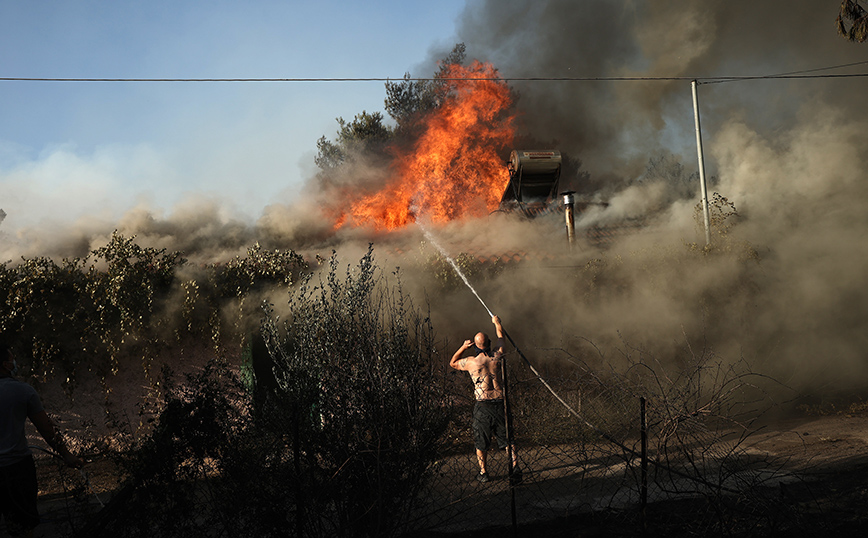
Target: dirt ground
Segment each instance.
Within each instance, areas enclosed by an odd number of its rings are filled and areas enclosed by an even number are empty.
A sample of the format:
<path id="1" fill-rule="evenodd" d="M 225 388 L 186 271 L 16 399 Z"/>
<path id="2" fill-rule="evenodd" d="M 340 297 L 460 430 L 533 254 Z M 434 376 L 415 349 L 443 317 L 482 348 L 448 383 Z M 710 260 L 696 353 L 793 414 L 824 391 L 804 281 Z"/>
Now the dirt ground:
<path id="1" fill-rule="evenodd" d="M 838 414 L 823 416 L 805 416 L 769 425 L 751 436 L 746 444 L 748 452 L 785 462 L 786 470 L 798 473 L 801 478 L 798 485 L 781 484 L 781 498 L 791 496 L 793 503 L 806 506 L 802 513 L 816 513 L 816 521 L 808 521 L 801 527 L 805 536 L 822 535 L 830 531 L 840 536 L 861 535 L 868 527 L 868 440 L 868 412 L 856 415 Z M 65 468 L 50 456 L 37 452 L 40 487 L 39 501 L 43 522 L 36 532 L 36 537 L 53 538 L 71 535 L 84 519 L 84 512 L 94 512 L 110 500 L 119 483 L 116 469 L 110 460 L 96 457 L 81 472 Z M 628 536 L 641 534 L 634 519 L 619 525 L 610 519 L 596 520 L 593 515 L 586 515 L 582 520 L 538 522 L 531 527 L 521 527 L 520 535 L 579 536 Z M 683 511 L 686 518 L 692 509 L 689 503 L 671 501 L 651 504 L 648 508 L 645 535 L 672 535 L 673 511 Z M 473 536 L 502 536 L 507 529 L 474 529 Z M 426 533 L 418 536 L 463 536 L 460 532 L 444 533 Z M 648 530 L 665 513 L 665 521 L 660 520 L 657 533 Z"/>
<path id="2" fill-rule="evenodd" d="M 742 445 L 750 454 L 784 463 L 782 468 L 799 476 L 798 485 L 781 483 L 780 498 L 804 507 L 800 512 L 816 514 L 818 528 L 833 530 L 841 536 L 849 536 L 851 529 L 868 530 L 868 439 L 868 406 L 857 406 L 848 413 L 837 409 L 794 412 L 786 419 L 771 419 Z M 120 483 L 117 469 L 111 459 L 93 453 L 83 471 L 64 468 L 55 458 L 36 450 L 40 489 L 39 506 L 43 521 L 34 536 L 45 538 L 71 537 L 90 513 L 96 512 L 113 497 Z M 55 387 L 40 387 L 46 408 L 71 439 L 97 438 L 108 431 L 105 424 L 105 392 L 100 385 L 76 391 L 78 395 L 73 402 Z M 525 535 L 576 536 L 632 535 L 638 528 L 635 521 L 625 521 L 622 528 L 613 528 L 611 518 L 596 522 L 593 516 L 580 523 L 551 521 L 547 529 L 543 523 L 536 523 L 534 530 L 525 529 Z M 112 412 L 133 428 L 149 419 L 135 403 L 151 390 L 142 382 L 140 374 L 132 373 L 128 379 L 118 378 L 112 398 Z M 683 511 L 688 514 L 693 508 L 685 504 L 660 502 L 648 505 L 648 521 L 653 522 L 655 515 Z M 46 446 L 31 427 L 29 438 L 32 446 Z M 488 534 L 485 530 L 475 529 L 473 535 L 477 538 Z M 491 529 L 491 535 L 502 537 L 504 529 Z M 121 391 L 138 397 L 115 398 Z M 808 536 L 814 531 L 810 524 L 804 528 Z M 0 536 L 5 536 L 5 526 L 0 523 Z M 664 529 L 657 535 L 668 535 L 672 529 Z M 645 528 L 645 536 L 654 535 Z M 583 529 L 581 533 L 574 533 L 575 528 Z M 453 531 L 452 536 L 462 535 Z"/>
<path id="3" fill-rule="evenodd" d="M 794 411 L 786 418 L 769 419 L 766 425 L 751 435 L 742 446 L 750 454 L 781 462 L 785 471 L 799 477 L 798 481 L 780 484 L 779 490 L 769 492 L 778 502 L 789 503 L 794 513 L 805 517 L 797 523 L 803 536 L 868 536 L 868 405 Z M 79 532 L 88 515 L 98 512 L 117 492 L 121 477 L 111 459 L 95 453 L 82 471 L 67 469 L 49 455 L 36 451 L 40 489 L 39 506 L 43 522 L 36 530 L 35 537 L 56 538 L 83 535 Z M 684 524 L 700 509 L 692 500 L 656 500 L 651 497 L 643 522 L 637 521 L 635 506 L 617 515 L 592 513 L 556 520 L 537 520 L 520 528 L 520 536 L 693 536 L 714 534 L 698 532 Z M 95 380 L 82 380 L 73 402 L 56 386 L 39 387 L 46 408 L 71 439 L 94 439 L 111 432 L 104 426 L 106 389 Z M 114 377 L 109 398 L 113 415 L 134 429 L 151 418 L 136 405 L 151 389 L 138 371 Z M 456 464 L 456 476 L 443 486 L 463 491 L 449 490 L 452 496 L 475 491 L 478 485 L 466 475 L 475 462 L 469 444 L 468 453 L 456 456 L 465 460 Z M 512 529 L 479 527 L 466 534 L 454 527 L 439 527 L 444 532 L 419 534 L 419 538 L 471 536 L 475 538 L 512 536 Z M 46 446 L 32 428 L 29 432 L 32 446 Z M 508 492 L 508 488 L 499 482 L 487 485 L 490 491 Z M 775 530 L 766 528 L 743 536 L 773 535 Z M 534 487 L 548 488 L 553 481 L 539 480 Z M 789 537 L 801 535 L 790 525 L 785 534 Z M 528 513 L 532 507 L 519 505 L 518 509 Z M 5 527 L 0 523 L 0 537 L 5 536 Z"/>
<path id="4" fill-rule="evenodd" d="M 806 467 L 833 467 L 837 465 L 862 465 L 868 463 L 868 414 L 860 413 L 859 415 L 843 414 L 814 417 L 806 417 L 784 421 L 776 425 L 770 425 L 752 436 L 749 445 L 758 450 L 763 450 L 776 455 L 792 458 Z"/>

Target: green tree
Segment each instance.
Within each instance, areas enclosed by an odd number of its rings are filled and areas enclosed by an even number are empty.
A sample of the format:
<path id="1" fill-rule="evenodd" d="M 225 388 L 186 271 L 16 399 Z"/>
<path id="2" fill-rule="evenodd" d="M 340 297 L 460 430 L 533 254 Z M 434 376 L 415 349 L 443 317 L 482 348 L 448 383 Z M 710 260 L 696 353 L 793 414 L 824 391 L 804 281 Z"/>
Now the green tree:
<path id="1" fill-rule="evenodd" d="M 147 341 L 155 325 L 159 325 L 155 315 L 162 309 L 156 304 L 166 293 L 174 282 L 176 268 L 186 262 L 179 252 L 168 253 L 166 249 L 146 248 L 136 244 L 134 236 L 128 238 L 115 231 L 107 245 L 91 252 L 97 263 L 102 259 L 103 270 L 92 264 L 89 269 L 85 293 L 99 314 L 92 317 L 86 334 L 101 335 L 101 344 L 108 350 L 112 370 L 116 371 L 118 367 L 118 355 L 123 344 L 130 340 Z"/>
<path id="2" fill-rule="evenodd" d="M 383 156 L 387 145 L 393 134 L 392 129 L 383 123 L 384 117 L 380 112 L 370 113 L 363 111 L 354 117 L 353 121 L 348 122 L 341 117 L 337 118 L 339 126 L 336 139 L 333 143 L 324 136 L 317 141 L 318 153 L 314 161 L 321 170 L 328 170 L 338 167 L 360 155 L 373 156 Z"/>
<path id="3" fill-rule="evenodd" d="M 411 131 L 416 122 L 427 113 L 439 107 L 448 95 L 452 86 L 446 78 L 450 66 L 462 64 L 466 57 L 466 48 L 463 42 L 455 45 L 451 52 L 439 63 L 439 70 L 431 80 L 412 80 L 409 72 L 404 74 L 404 79 L 400 82 L 386 82 L 386 88 L 385 109 L 396 122 L 398 131 Z"/>
<path id="4" fill-rule="evenodd" d="M 386 159 L 388 144 L 411 142 L 417 133 L 416 127 L 420 119 L 443 104 L 454 86 L 446 77 L 450 66 L 462 64 L 466 56 L 464 43 L 460 43 L 439 63 L 440 69 L 431 80 L 413 80 L 408 72 L 401 82 L 386 82 L 385 110 L 397 125 L 394 129 L 385 124 L 383 114 L 379 112 L 370 113 L 363 111 L 349 123 L 341 117 L 337 118 L 339 126 L 336 138 L 332 141 L 324 136 L 317 141 L 318 152 L 314 161 L 322 171 L 331 171 L 362 156 L 368 159 Z"/>
<path id="5" fill-rule="evenodd" d="M 30 380 L 40 382 L 57 375 L 66 380 L 67 388 L 73 389 L 77 374 L 86 370 L 104 377 L 140 362 L 146 374 L 153 359 L 169 346 L 182 347 L 182 341 L 193 343 L 210 340 L 218 352 L 222 345 L 244 338 L 252 324 L 258 323 L 258 301 L 247 301 L 276 286 L 293 286 L 309 268 L 305 260 L 292 250 L 265 250 L 258 243 L 247 250 L 247 256 L 200 266 L 189 266 L 180 252 L 141 246 L 131 237 L 115 232 L 108 243 L 84 256 L 58 262 L 46 257 L 24 258 L 17 264 L 0 263 L 0 331 L 24 360 Z"/>

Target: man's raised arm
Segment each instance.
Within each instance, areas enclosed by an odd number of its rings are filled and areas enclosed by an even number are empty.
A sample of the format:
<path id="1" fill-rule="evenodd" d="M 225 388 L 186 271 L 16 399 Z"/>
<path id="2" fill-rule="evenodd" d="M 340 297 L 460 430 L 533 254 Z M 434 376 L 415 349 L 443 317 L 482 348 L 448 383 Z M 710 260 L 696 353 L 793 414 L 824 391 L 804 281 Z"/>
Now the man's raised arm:
<path id="1" fill-rule="evenodd" d="M 504 344 L 504 335 L 502 325 L 499 316 L 494 315 L 492 318 L 492 323 L 495 325 L 497 340 L 495 347 L 494 345 L 492 351 L 498 351 L 503 352 Z"/>
<path id="2" fill-rule="evenodd" d="M 462 358 L 463 353 L 473 345 L 473 342 L 470 340 L 466 340 L 463 344 L 454 354 L 450 362 L 450 366 L 458 370 L 464 370 L 463 366 L 460 362 Z"/>

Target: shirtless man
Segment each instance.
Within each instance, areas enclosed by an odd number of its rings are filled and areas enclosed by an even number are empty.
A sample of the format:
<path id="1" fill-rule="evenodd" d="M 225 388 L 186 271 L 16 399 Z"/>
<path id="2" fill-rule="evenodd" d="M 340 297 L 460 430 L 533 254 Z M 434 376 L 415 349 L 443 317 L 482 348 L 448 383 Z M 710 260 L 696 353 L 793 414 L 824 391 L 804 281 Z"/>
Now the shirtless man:
<path id="1" fill-rule="evenodd" d="M 450 366 L 456 369 L 468 372 L 474 384 L 474 397 L 476 401 L 473 412 L 473 422 L 474 442 L 480 470 L 477 480 L 484 483 L 490 481 L 486 470 L 487 452 L 491 445 L 492 435 L 496 438 L 499 449 L 511 448 L 512 458 L 512 469 L 511 480 L 515 484 L 521 481 L 521 473 L 517 465 L 517 457 L 514 447 L 509 447 L 506 431 L 506 420 L 504 408 L 502 361 L 504 343 L 502 326 L 499 316 L 493 316 L 492 321 L 496 330 L 497 340 L 493 349 L 489 337 L 483 332 L 477 333 L 473 341 L 467 339 L 455 353 L 450 361 Z M 475 355 L 464 357 L 464 353 L 475 345 Z"/>

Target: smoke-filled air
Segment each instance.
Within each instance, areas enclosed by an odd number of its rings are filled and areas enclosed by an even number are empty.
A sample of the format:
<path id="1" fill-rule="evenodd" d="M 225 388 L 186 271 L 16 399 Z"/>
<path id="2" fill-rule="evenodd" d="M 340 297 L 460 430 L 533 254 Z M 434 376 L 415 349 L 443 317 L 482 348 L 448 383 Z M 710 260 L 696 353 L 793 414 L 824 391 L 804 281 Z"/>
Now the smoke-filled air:
<path id="1" fill-rule="evenodd" d="M 297 199 L 274 201 L 253 225 L 235 216 L 218 200 L 205 197 L 162 213 L 143 204 L 128 209 L 120 220 L 95 217 L 13 230 L 3 228 L 2 259 L 11 265 L 22 257 L 75 258 L 108 243 L 114 230 L 144 246 L 180 251 L 192 266 L 229 260 L 258 243 L 264 249 L 291 249 L 311 262 L 335 252 L 343 265 L 356 263 L 372 242 L 376 262 L 387 274 L 399 267 L 403 286 L 430 314 L 439 340 L 453 347 L 490 325 L 488 311 L 441 260 L 445 255 L 458 260 L 470 283 L 529 357 L 540 364 L 568 355 L 596 363 L 617 363 L 626 355 L 676 366 L 711 351 L 722 361 L 740 361 L 798 391 L 820 392 L 856 389 L 868 382 L 868 180 L 868 122 L 864 107 L 868 78 L 840 76 L 867 72 L 868 45 L 848 42 L 834 31 L 835 6 L 807 0 L 784 3 L 742 1 L 491 1 L 469 2 L 459 21 L 455 48 L 436 45 L 406 77 L 386 84 L 384 113 L 380 101 L 311 142 L 317 164 Z M 563 157 L 558 188 L 549 210 L 533 217 L 499 207 L 511 179 L 507 164 L 512 150 L 558 151 Z M 696 79 L 710 212 L 710 246 L 705 241 L 691 82 Z M 575 241 L 569 244 L 560 192 L 575 191 Z"/>

